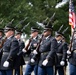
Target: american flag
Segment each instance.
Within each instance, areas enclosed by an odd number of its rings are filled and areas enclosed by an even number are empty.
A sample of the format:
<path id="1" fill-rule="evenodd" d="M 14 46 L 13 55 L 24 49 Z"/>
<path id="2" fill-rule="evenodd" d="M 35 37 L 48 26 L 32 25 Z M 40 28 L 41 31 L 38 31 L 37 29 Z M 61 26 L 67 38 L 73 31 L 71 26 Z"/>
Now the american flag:
<path id="1" fill-rule="evenodd" d="M 74 21 L 76 21 L 75 17 L 76 17 L 73 4 L 72 1 L 73 0 L 70 0 L 69 3 L 69 26 L 70 24 L 73 30 L 75 27 L 76 22 Z"/>

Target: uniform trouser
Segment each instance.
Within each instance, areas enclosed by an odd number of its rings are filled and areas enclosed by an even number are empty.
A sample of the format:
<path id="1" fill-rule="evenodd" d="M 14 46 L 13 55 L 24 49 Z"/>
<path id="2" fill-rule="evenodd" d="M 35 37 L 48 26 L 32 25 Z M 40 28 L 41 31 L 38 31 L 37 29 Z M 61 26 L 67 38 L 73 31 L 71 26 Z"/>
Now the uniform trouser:
<path id="1" fill-rule="evenodd" d="M 70 75 L 76 75 L 76 66 L 73 65 L 69 63 L 69 69 Z"/>
<path id="2" fill-rule="evenodd" d="M 53 66 L 47 67 L 42 67 L 38 66 L 38 75 L 54 75 L 54 73 Z"/>
<path id="3" fill-rule="evenodd" d="M 13 75 L 13 70 L 1 70 L 0 73 L 0 75 Z"/>
<path id="4" fill-rule="evenodd" d="M 19 68 L 15 69 L 15 75 L 23 75 L 23 69 L 22 68 L 24 67 L 20 66 Z"/>
<path id="5" fill-rule="evenodd" d="M 56 67 L 57 72 L 58 70 L 58 75 L 64 75 L 64 67 L 62 66 L 58 66 L 60 67 Z"/>
<path id="6" fill-rule="evenodd" d="M 31 65 L 27 64 L 25 71 L 25 75 L 31 75 L 31 74 L 34 70 L 34 75 L 37 75 L 38 65 Z"/>
<path id="7" fill-rule="evenodd" d="M 20 69 L 18 68 L 19 69 L 15 69 L 15 75 L 20 75 Z"/>

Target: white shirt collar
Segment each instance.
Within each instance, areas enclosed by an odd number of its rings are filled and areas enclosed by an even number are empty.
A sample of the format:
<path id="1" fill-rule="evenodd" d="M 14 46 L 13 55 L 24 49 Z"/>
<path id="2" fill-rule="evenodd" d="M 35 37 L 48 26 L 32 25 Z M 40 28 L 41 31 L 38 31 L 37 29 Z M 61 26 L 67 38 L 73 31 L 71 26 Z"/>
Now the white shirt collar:
<path id="1" fill-rule="evenodd" d="M 57 43 L 61 43 L 61 40 L 60 40 L 58 41 L 57 42 Z"/>
<path id="2" fill-rule="evenodd" d="M 6 39 L 9 39 L 13 36 L 11 36 Z"/>
<path id="3" fill-rule="evenodd" d="M 33 38 L 34 40 L 38 37 L 37 36 Z"/>
<path id="4" fill-rule="evenodd" d="M 48 36 L 45 38 L 48 39 L 50 37 Z"/>

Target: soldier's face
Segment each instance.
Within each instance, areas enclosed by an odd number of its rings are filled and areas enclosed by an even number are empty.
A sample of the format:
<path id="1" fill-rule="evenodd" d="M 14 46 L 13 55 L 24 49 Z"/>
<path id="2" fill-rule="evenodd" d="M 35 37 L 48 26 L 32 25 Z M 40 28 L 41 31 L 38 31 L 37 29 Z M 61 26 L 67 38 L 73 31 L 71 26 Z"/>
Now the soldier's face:
<path id="1" fill-rule="evenodd" d="M 2 36 L 2 32 L 0 32 L 0 36 Z"/>
<path id="2" fill-rule="evenodd" d="M 20 33 L 19 35 L 18 33 L 15 37 L 18 39 L 22 38 L 21 37 Z"/>
<path id="3" fill-rule="evenodd" d="M 46 31 L 46 33 L 45 31 L 43 35 L 46 37 L 50 35 L 51 33 L 51 31 Z"/>
<path id="4" fill-rule="evenodd" d="M 32 37 L 36 37 L 38 34 L 38 32 L 33 32 L 33 34 L 32 32 L 30 36 Z"/>
<path id="5" fill-rule="evenodd" d="M 58 36 L 57 38 L 56 36 L 57 41 L 62 40 L 62 36 Z"/>
<path id="6" fill-rule="evenodd" d="M 5 31 L 5 35 L 7 38 L 13 35 L 14 35 L 14 31 L 10 30 L 6 32 Z"/>

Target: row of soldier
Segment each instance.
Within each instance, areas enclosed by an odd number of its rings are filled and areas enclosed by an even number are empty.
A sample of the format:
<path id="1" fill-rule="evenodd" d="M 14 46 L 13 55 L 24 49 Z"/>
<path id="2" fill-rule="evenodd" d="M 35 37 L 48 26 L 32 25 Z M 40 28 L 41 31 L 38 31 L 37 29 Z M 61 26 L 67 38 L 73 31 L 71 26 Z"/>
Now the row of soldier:
<path id="1" fill-rule="evenodd" d="M 31 75 L 31 74 L 34 70 L 34 75 L 56 75 L 58 71 L 58 74 L 61 75 L 65 75 L 66 71 L 67 61 L 67 52 L 69 56 L 70 55 L 69 59 L 70 65 L 69 63 L 70 67 L 70 75 L 76 75 L 75 71 L 76 69 L 75 64 L 76 66 L 75 60 L 76 62 L 76 60 L 75 56 L 76 58 L 75 52 L 76 54 L 75 48 L 75 44 L 72 45 L 74 45 L 72 49 L 75 50 L 71 53 L 72 52 L 68 51 L 68 46 L 66 42 L 65 43 L 65 38 L 63 34 L 60 32 L 56 32 L 55 37 L 52 36 L 52 32 L 53 30 L 51 25 L 47 25 L 49 26 L 45 26 L 44 30 L 42 34 L 41 39 L 38 35 L 38 30 L 39 32 L 38 28 L 32 28 L 31 31 L 31 38 L 30 38 L 28 43 L 26 46 L 24 43 L 20 38 L 21 38 L 21 31 L 14 28 L 15 27 L 9 26 L 5 26 L 5 28 L 3 29 L 6 39 L 5 37 L 4 41 L 2 37 L 0 37 L 1 42 L 0 40 L 1 47 L 0 50 L 0 75 L 22 75 L 23 73 L 22 69 L 23 67 L 21 66 L 25 65 L 25 62 L 23 58 L 23 54 L 31 53 L 30 54 L 28 64 L 26 64 L 25 75 Z M 2 34 L 2 30 L 0 33 Z"/>

